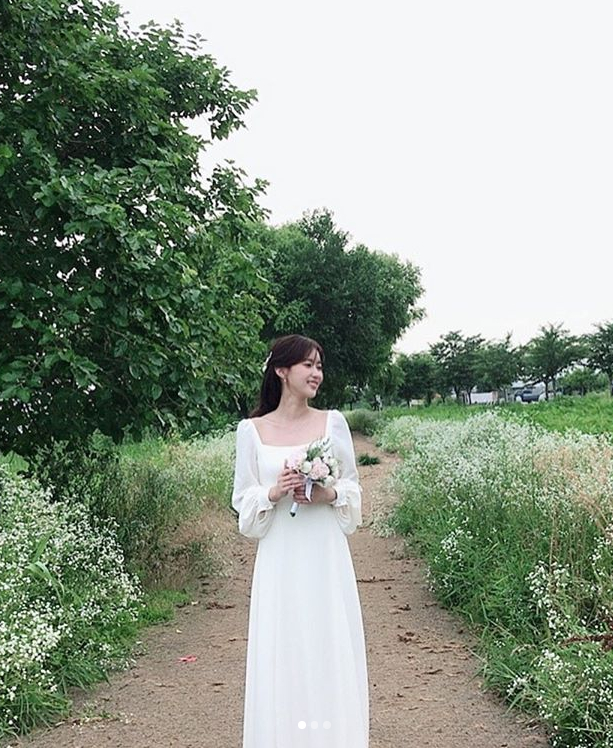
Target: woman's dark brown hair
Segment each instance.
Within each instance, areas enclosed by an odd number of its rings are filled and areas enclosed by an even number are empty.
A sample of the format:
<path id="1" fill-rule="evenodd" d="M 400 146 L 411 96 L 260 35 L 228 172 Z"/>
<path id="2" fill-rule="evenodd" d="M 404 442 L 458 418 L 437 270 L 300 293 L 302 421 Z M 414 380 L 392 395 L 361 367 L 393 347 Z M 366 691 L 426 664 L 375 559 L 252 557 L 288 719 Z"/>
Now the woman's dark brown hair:
<path id="1" fill-rule="evenodd" d="M 293 334 L 280 337 L 274 341 L 269 354 L 264 372 L 260 393 L 259 405 L 249 414 L 250 418 L 264 415 L 276 409 L 280 401 L 282 389 L 281 381 L 275 371 L 275 367 L 288 367 L 305 360 L 314 349 L 319 352 L 322 366 L 324 362 L 323 348 L 317 341 L 302 335 Z"/>

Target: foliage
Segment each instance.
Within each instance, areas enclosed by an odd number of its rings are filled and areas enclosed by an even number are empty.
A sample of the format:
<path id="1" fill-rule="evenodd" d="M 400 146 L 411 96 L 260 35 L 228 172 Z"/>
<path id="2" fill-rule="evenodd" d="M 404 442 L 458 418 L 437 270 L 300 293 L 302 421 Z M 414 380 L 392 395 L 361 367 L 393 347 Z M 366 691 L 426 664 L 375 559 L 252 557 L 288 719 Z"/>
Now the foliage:
<path id="1" fill-rule="evenodd" d="M 477 405 L 472 408 L 467 408 L 460 403 L 454 401 L 448 402 L 437 400 L 428 405 L 402 406 L 393 406 L 384 408 L 381 414 L 382 418 L 388 421 L 405 416 L 420 418 L 427 418 L 431 420 L 463 420 L 474 415 L 474 410 L 479 409 L 484 406 Z"/>
<path id="2" fill-rule="evenodd" d="M 113 493 L 119 459 L 119 449 L 110 438 L 97 431 L 85 439 L 71 440 L 61 440 L 51 439 L 48 443 L 38 446 L 29 459 L 25 476 L 34 478 L 48 491 L 50 500 L 57 501 L 74 499 L 83 504 L 90 514 L 96 514 L 102 518 L 110 516 L 100 513 L 100 506 L 108 500 L 109 495 Z"/>
<path id="3" fill-rule="evenodd" d="M 379 457 L 375 455 L 371 455 L 368 453 L 362 453 L 358 455 L 357 462 L 360 465 L 368 466 L 369 465 L 379 464 L 381 461 Z"/>
<path id="4" fill-rule="evenodd" d="M 609 384 L 609 391 L 613 396 L 613 322 L 604 322 L 596 325 L 597 331 L 587 336 L 588 365 L 597 371 L 601 372 L 607 376 Z"/>
<path id="5" fill-rule="evenodd" d="M 559 396 L 549 401 L 533 403 L 528 406 L 517 404 L 510 404 L 504 407 L 502 411 L 522 420 L 540 425 L 550 430 L 557 431 L 562 433 L 575 430 L 590 434 L 607 434 L 613 438 L 613 402 L 611 398 L 601 393 L 590 393 L 585 396 Z"/>
<path id="6" fill-rule="evenodd" d="M 14 452 L 10 452 L 5 454 L 0 453 L 0 464 L 3 464 L 11 473 L 18 474 L 26 470 L 28 466 L 28 462 L 22 457 Z"/>
<path id="7" fill-rule="evenodd" d="M 371 403 L 372 407 L 376 407 L 383 403 L 389 403 L 395 401 L 398 395 L 403 379 L 403 372 L 396 358 L 385 363 L 371 378 L 367 386 L 363 391 L 363 397 Z"/>
<path id="8" fill-rule="evenodd" d="M 429 405 L 436 391 L 437 384 L 440 380 L 436 359 L 428 351 L 409 355 L 405 354 L 398 354 L 397 363 L 402 372 L 402 380 L 398 389 L 398 394 L 409 404 L 412 399 L 424 399 Z"/>
<path id="9" fill-rule="evenodd" d="M 511 385 L 518 377 L 522 368 L 522 359 L 520 349 L 511 346 L 511 336 L 509 332 L 501 341 L 490 341 L 483 344 L 479 351 L 479 360 L 478 367 L 479 371 L 480 387 L 483 391 L 500 390 Z"/>
<path id="10" fill-rule="evenodd" d="M 417 268 L 393 255 L 371 251 L 361 244 L 348 250 L 348 235 L 335 226 L 331 212 L 324 210 L 305 214 L 300 221 L 277 228 L 265 229 L 260 239 L 272 252 L 275 259 L 272 275 L 273 284 L 278 310 L 268 317 L 263 334 L 267 340 L 282 334 L 299 333 L 313 337 L 321 343 L 325 352 L 325 378 L 318 397 L 322 405 L 334 405 L 343 402 L 346 389 L 351 385 L 362 387 L 381 372 L 389 360 L 392 345 L 403 331 L 423 314 L 414 304 L 422 292 Z"/>
<path id="11" fill-rule="evenodd" d="M 204 507 L 228 507 L 233 472 L 232 453 L 233 433 L 187 441 L 151 439 L 141 443 L 137 449 L 129 444 L 121 448 L 115 447 L 108 438 L 95 434 L 86 442 L 74 444 L 58 440 L 36 452 L 29 469 L 30 475 L 36 475 L 47 490 L 50 500 L 83 504 L 92 517 L 116 522 L 116 535 L 125 557 L 127 566 L 148 587 L 155 585 L 164 574 L 173 554 L 192 554 L 192 577 L 210 570 L 211 560 L 201 537 L 188 538 L 182 551 L 172 539 L 174 533 L 180 526 L 202 514 Z"/>
<path id="12" fill-rule="evenodd" d="M 472 336 L 464 336 L 458 331 L 452 331 L 441 337 L 438 342 L 430 346 L 430 352 L 437 364 L 440 379 L 439 386 L 442 393 L 451 388 L 454 390 L 458 403 L 464 392 L 468 403 L 471 403 L 470 392 L 480 378 L 480 355 L 484 340 L 480 335 Z"/>
<path id="13" fill-rule="evenodd" d="M 589 392 L 599 391 L 607 389 L 608 381 L 607 375 L 584 366 L 575 368 L 567 372 L 560 377 L 557 382 L 557 388 L 563 394 L 572 394 L 577 393 L 581 395 L 585 395 Z"/>
<path id="14" fill-rule="evenodd" d="M 44 489 L 35 478 L 12 475 L 5 465 L 0 465 L 0 734 L 23 731 L 68 709 L 67 687 L 94 684 L 112 668 L 125 666 L 138 627 L 171 618 L 173 604 L 186 601 L 185 590 L 197 577 L 215 572 L 222 561 L 213 547 L 215 527 L 207 527 L 213 509 L 223 515 L 230 505 L 234 460 L 234 432 L 226 432 L 189 442 L 166 442 L 154 439 L 135 447 L 112 448 L 112 460 L 104 451 L 108 441 L 95 434 L 84 453 L 75 453 L 71 464 L 67 444 L 57 441 L 37 464 L 50 487 Z M 82 470 L 89 482 L 70 478 L 70 469 Z M 177 590 L 163 586 L 168 579 L 179 580 Z M 102 455 L 93 454 L 97 443 Z M 49 482 L 56 477 L 59 489 Z"/>
<path id="15" fill-rule="evenodd" d="M 583 356 L 585 351 L 578 338 L 572 335 L 560 325 L 549 324 L 540 328 L 540 334 L 532 339 L 524 348 L 524 356 L 526 371 L 535 381 L 543 381 L 546 387 L 545 391 L 546 399 L 549 399 L 549 384 L 552 383 L 554 395 L 556 391 L 556 379 L 558 375 Z"/>
<path id="16" fill-rule="evenodd" d="M 68 707 L 67 689 L 72 686 L 84 686 L 100 680 L 110 668 L 124 665 L 136 632 L 141 593 L 138 581 L 125 573 L 123 554 L 115 539 L 113 523 L 91 522 L 83 505 L 52 503 L 49 494 L 34 480 L 12 475 L 0 464 L 0 735 L 24 731 Z"/>
<path id="17" fill-rule="evenodd" d="M 613 610 L 613 444 L 609 439 L 571 432 L 563 435 L 498 417 L 496 409 L 459 421 L 439 422 L 410 417 L 388 421 L 378 436 L 383 448 L 402 451 L 404 459 L 394 478 L 401 500 L 388 519 L 390 528 L 408 536 L 428 561 L 430 583 L 441 600 L 464 615 L 480 635 L 486 682 L 513 702 L 537 714 L 548 724 L 554 745 L 563 748 L 610 748 L 613 731 L 613 666 L 611 625 Z"/>
<path id="18" fill-rule="evenodd" d="M 382 417 L 379 412 L 371 411 L 364 408 L 361 408 L 349 411 L 342 411 L 352 432 L 361 433 L 367 436 L 373 435 L 378 426 L 381 421 Z"/>
<path id="19" fill-rule="evenodd" d="M 130 428 L 137 435 L 149 427 L 207 430 L 212 412 L 235 406 L 252 393 L 264 349 L 258 338 L 262 308 L 271 306 L 266 277 L 269 259 L 254 239 L 254 222 L 262 216 L 256 202 L 264 183 L 246 186 L 242 171 L 230 164 L 214 170 L 205 185 L 199 170 L 198 155 L 205 146 L 242 126 L 242 116 L 255 97 L 255 91 L 240 91 L 229 82 L 228 71 L 202 52 L 200 36 L 185 36 L 179 21 L 166 30 L 151 22 L 136 33 L 123 24 L 118 6 L 101 0 L 17 0 L 0 6 L 0 271 L 0 449 L 28 455 L 37 443 L 91 433 L 97 428 L 117 441 Z M 189 133 L 183 120 L 205 115 L 210 127 L 210 141 Z"/>
<path id="20" fill-rule="evenodd" d="M 564 432 L 571 430 L 592 434 L 608 434 L 613 436 L 613 401 L 600 393 L 590 393 L 585 396 L 558 396 L 551 400 L 527 404 L 519 403 L 502 403 L 494 405 L 474 405 L 468 408 L 456 403 L 436 403 L 430 406 L 406 407 L 386 407 L 380 415 L 387 421 L 404 416 L 434 420 L 465 420 L 484 408 L 493 409 L 503 417 L 522 422 L 537 424 L 549 430 Z"/>

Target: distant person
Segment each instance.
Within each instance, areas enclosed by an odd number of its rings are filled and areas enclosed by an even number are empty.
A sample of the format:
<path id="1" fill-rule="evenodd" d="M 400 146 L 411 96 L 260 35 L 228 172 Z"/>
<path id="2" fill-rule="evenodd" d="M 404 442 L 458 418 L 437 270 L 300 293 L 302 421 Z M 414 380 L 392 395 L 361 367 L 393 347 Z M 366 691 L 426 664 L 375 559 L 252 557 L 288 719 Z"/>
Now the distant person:
<path id="1" fill-rule="evenodd" d="M 317 341 L 295 334 L 276 339 L 265 364 L 259 406 L 238 425 L 232 506 L 238 513 L 238 529 L 245 536 L 258 539 L 250 599 L 244 705 L 243 748 L 369 748 L 369 704 L 366 654 L 362 615 L 354 569 L 347 538 L 361 523 L 361 493 L 350 431 L 345 417 L 337 410 L 322 411 L 308 406 L 323 381 L 323 349 Z M 304 476 L 287 468 L 288 456 L 321 437 L 329 437 L 333 454 L 340 462 L 340 475 L 332 486 L 313 485 L 311 501 L 306 498 Z M 295 517 L 289 512 L 295 502 Z"/>

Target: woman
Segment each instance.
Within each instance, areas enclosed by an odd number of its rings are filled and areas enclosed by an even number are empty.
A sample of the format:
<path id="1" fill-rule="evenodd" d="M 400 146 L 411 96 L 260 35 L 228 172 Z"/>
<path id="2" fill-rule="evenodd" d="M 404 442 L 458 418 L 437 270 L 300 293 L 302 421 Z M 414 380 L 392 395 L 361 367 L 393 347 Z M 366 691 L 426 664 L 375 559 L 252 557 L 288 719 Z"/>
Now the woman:
<path id="1" fill-rule="evenodd" d="M 337 409 L 324 412 L 309 406 L 323 379 L 323 350 L 316 341 L 298 334 L 276 339 L 265 365 L 259 405 L 237 428 L 236 459 L 232 505 L 238 513 L 238 530 L 245 536 L 258 539 L 250 602 L 244 707 L 243 748 L 367 748 L 369 725 L 367 668 L 362 617 L 354 569 L 347 540 L 361 522 L 361 493 L 350 431 L 343 415 Z M 314 486 L 310 501 L 306 498 L 303 478 L 287 468 L 287 458 L 300 447 L 324 436 L 330 437 L 332 451 L 340 463 L 340 475 L 333 487 Z M 294 517 L 289 512 L 294 501 L 298 506 Z"/>

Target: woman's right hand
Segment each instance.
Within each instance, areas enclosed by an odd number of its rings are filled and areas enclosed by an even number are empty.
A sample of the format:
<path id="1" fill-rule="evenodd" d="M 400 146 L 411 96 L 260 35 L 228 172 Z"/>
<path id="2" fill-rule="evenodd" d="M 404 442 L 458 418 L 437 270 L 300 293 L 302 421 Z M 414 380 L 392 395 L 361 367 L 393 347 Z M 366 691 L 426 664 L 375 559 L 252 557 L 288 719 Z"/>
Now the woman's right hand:
<path id="1" fill-rule="evenodd" d="M 303 476 L 287 467 L 287 459 L 286 459 L 282 470 L 277 477 L 277 483 L 269 489 L 269 500 L 274 503 L 278 502 L 282 497 L 303 485 L 304 481 Z"/>

